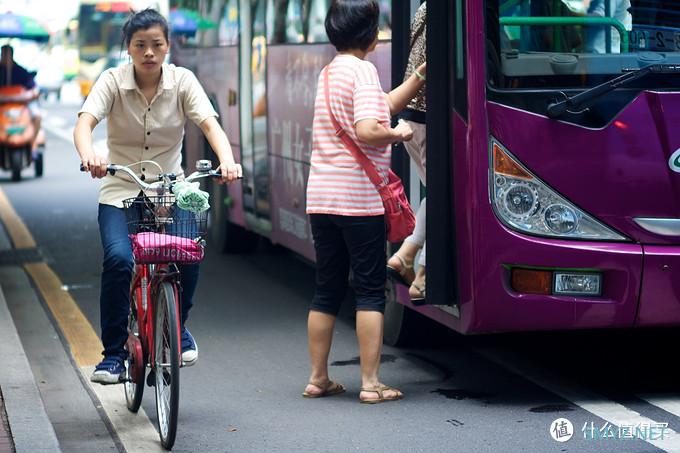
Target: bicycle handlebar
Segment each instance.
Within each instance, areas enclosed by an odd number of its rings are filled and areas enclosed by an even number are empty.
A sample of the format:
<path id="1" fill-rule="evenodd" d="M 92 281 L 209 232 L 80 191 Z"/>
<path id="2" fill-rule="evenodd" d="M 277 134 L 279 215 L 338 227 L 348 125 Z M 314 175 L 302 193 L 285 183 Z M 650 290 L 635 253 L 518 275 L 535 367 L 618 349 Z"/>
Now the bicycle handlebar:
<path id="1" fill-rule="evenodd" d="M 176 180 L 178 176 L 173 173 L 162 173 L 157 175 L 155 183 L 147 183 L 126 166 L 110 164 L 107 167 L 107 173 L 113 176 L 116 172 L 121 171 L 127 175 L 142 189 L 146 191 L 155 190 L 161 194 L 170 188 Z M 221 178 L 221 172 L 209 168 L 204 170 L 198 170 L 183 179 L 188 182 L 207 177 Z M 80 171 L 85 172 L 86 170 L 82 162 L 80 165 Z"/>

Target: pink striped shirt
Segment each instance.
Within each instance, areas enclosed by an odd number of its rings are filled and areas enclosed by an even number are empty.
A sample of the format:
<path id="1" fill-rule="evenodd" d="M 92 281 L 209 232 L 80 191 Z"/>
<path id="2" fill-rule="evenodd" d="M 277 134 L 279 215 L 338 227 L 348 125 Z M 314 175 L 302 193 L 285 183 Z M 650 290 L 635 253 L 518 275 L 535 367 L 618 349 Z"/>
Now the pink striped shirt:
<path id="1" fill-rule="evenodd" d="M 371 216 L 385 214 L 380 196 L 362 168 L 336 134 L 326 107 L 324 74 L 322 70 L 318 80 L 313 122 L 311 166 L 307 189 L 306 212 L 310 214 L 330 214 L 350 216 Z M 390 118 L 389 108 L 379 81 L 377 70 L 373 64 L 350 55 L 337 55 L 329 65 L 330 103 L 333 114 L 340 125 L 384 175 L 390 166 L 391 146 L 374 147 L 360 141 L 356 135 L 355 124 L 362 119 L 376 119 L 379 123 L 389 126 Z"/>

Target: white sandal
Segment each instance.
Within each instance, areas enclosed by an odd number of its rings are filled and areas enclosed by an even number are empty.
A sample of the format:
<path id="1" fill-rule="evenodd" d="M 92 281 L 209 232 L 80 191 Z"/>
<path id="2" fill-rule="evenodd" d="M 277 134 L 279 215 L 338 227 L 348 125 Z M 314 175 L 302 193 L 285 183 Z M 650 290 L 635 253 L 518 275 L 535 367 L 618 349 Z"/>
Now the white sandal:
<path id="1" fill-rule="evenodd" d="M 387 264 L 387 276 L 398 283 L 402 284 L 406 286 L 410 286 L 415 278 L 415 273 L 413 263 L 407 264 L 404 258 L 396 253 L 391 256 L 397 258 L 401 264 L 402 268 L 401 270 Z"/>

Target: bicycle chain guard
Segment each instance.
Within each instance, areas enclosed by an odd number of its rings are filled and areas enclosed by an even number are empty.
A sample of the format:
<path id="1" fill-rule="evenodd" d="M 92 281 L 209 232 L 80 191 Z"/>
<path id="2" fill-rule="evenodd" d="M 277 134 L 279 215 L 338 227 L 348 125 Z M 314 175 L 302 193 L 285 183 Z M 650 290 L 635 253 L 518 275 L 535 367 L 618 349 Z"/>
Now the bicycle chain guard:
<path id="1" fill-rule="evenodd" d="M 132 382 L 138 385 L 143 385 L 144 374 L 145 370 L 144 356 L 142 348 L 141 342 L 137 336 L 131 333 L 130 332 L 126 344 L 126 348 L 131 359 L 130 361 L 134 368 L 128 371 Z"/>

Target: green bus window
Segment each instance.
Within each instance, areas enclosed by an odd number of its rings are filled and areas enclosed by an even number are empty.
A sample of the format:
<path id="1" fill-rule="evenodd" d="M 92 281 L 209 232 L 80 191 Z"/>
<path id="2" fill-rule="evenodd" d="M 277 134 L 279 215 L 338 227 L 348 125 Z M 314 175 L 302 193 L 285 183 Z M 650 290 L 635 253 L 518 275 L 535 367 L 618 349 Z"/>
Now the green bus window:
<path id="1" fill-rule="evenodd" d="M 237 45 L 239 42 L 239 25 L 238 0 L 227 0 L 226 4 L 224 5 L 218 28 L 218 37 L 220 46 L 226 46 Z"/>
<path id="2" fill-rule="evenodd" d="M 380 11 L 379 26 L 378 38 L 381 40 L 387 40 L 391 39 L 392 29 L 391 12 L 391 8 L 392 0 L 379 0 Z"/>
<path id="3" fill-rule="evenodd" d="M 273 44 L 284 43 L 297 43 L 304 42 L 302 7 L 302 0 L 269 0 L 267 11 L 267 34 L 268 42 Z"/>
<path id="4" fill-rule="evenodd" d="M 208 3 L 208 8 L 200 8 L 204 5 L 199 5 L 199 14 L 203 20 L 204 25 L 199 25 L 199 30 L 197 33 L 199 36 L 199 42 L 201 47 L 215 47 L 220 45 L 219 24 L 222 17 L 226 2 L 226 0 L 214 0 Z M 201 14 L 201 9 L 205 10 L 203 14 Z"/>
<path id="5" fill-rule="evenodd" d="M 307 21 L 307 42 L 311 43 L 324 42 L 328 42 L 328 38 L 325 29 L 324 22 L 326 14 L 330 5 L 330 0 L 311 0 Z"/>

